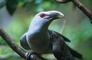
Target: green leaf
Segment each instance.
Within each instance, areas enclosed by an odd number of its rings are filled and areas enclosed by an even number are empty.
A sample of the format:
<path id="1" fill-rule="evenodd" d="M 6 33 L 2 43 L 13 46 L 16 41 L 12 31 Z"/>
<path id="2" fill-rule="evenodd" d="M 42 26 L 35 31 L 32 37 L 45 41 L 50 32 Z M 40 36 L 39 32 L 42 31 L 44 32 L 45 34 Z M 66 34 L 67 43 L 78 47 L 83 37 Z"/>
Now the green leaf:
<path id="1" fill-rule="evenodd" d="M 0 0 L 0 8 L 2 8 L 6 3 L 6 1 L 4 0 Z"/>
<path id="2" fill-rule="evenodd" d="M 12 15 L 15 11 L 18 4 L 18 0 L 7 0 L 6 7 L 10 15 Z"/>

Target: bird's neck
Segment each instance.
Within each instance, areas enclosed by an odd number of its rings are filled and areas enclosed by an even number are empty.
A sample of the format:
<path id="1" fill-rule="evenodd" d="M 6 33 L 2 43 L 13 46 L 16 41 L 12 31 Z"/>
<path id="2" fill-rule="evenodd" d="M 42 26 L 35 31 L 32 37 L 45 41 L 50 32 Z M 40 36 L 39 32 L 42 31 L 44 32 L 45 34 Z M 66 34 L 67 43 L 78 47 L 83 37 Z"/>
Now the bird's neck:
<path id="1" fill-rule="evenodd" d="M 50 42 L 49 40 L 48 27 L 50 25 L 46 24 L 45 25 L 41 22 L 37 22 L 33 23 L 33 21 L 30 25 L 28 32 L 29 39 L 32 46 L 34 46 L 34 45 L 38 47 L 39 46 L 41 46 L 41 44 L 46 47 L 46 45 L 47 47 Z"/>
<path id="2" fill-rule="evenodd" d="M 27 30 L 31 33 L 44 33 L 42 32 L 46 33 L 48 30 L 48 26 L 36 25 L 35 23 L 34 25 L 30 25 L 29 30 Z"/>
<path id="3" fill-rule="evenodd" d="M 27 31 L 34 33 L 47 33 L 48 31 L 48 27 L 51 22 L 38 21 L 32 21 L 29 27 L 29 30 Z"/>

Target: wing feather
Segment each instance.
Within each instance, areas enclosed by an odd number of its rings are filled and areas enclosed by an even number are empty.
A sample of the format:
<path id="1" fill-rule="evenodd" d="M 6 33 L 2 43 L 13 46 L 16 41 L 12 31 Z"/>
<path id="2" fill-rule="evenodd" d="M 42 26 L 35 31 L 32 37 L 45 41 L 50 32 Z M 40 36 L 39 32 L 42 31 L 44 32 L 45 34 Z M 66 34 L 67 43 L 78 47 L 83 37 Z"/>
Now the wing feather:
<path id="1" fill-rule="evenodd" d="M 68 59 L 66 60 L 73 60 L 73 57 L 78 57 L 76 58 L 82 59 L 82 55 L 76 51 L 70 48 L 65 42 L 66 41 L 70 42 L 70 40 L 64 36 L 60 34 L 57 32 L 50 30 L 48 30 L 51 42 L 52 43 L 53 53 L 58 60 L 62 60 L 60 59 L 64 60 Z M 66 59 L 66 57 L 67 57 L 67 58 Z"/>

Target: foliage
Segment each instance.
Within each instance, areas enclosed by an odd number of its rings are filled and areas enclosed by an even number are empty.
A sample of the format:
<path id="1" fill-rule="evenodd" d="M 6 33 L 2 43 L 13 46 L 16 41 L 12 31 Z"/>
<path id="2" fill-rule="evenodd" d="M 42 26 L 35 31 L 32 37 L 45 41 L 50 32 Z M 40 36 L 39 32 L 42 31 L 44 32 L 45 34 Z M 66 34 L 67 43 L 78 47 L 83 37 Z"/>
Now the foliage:
<path id="1" fill-rule="evenodd" d="M 15 11 L 17 7 L 19 7 L 26 8 L 28 12 L 32 12 L 33 11 L 37 12 L 47 10 L 49 10 L 50 7 L 50 10 L 56 8 L 54 7 L 58 7 L 58 3 L 54 0 L 13 0 L 15 1 L 11 0 L 0 0 L 0 8 L 3 8 L 1 7 L 6 6 L 7 10 L 11 16 Z M 92 0 L 89 0 L 88 3 L 85 4 L 91 4 Z M 85 0 L 83 1 L 86 2 Z M 52 3 L 53 3 L 53 4 L 52 5 Z"/>
<path id="2" fill-rule="evenodd" d="M 10 14 L 11 15 L 15 12 L 18 2 L 18 0 L 12 1 L 14 0 L 7 0 L 6 5 L 6 7 L 8 11 Z"/>
<path id="3" fill-rule="evenodd" d="M 58 5 L 55 0 L 18 0 L 20 1 L 16 0 L 12 1 L 14 0 L 2 0 L 0 1 L 1 5 L 0 3 L 0 8 L 1 8 L 5 5 L 7 9 L 7 10 L 11 16 L 15 11 L 17 7 L 19 7 L 26 8 L 28 12 L 29 11 L 32 11 L 37 12 L 45 10 L 48 10 L 51 6 L 52 8 L 52 9 L 56 7 L 56 5 Z M 52 5 L 52 3 L 53 3 L 53 4 Z"/>
<path id="4" fill-rule="evenodd" d="M 6 3 L 6 1 L 4 0 L 0 0 L 0 8 L 2 8 Z"/>
<path id="5" fill-rule="evenodd" d="M 18 0 L 12 1 L 14 0 L 0 0 L 1 4 L 0 3 L 0 8 L 2 8 L 5 4 L 6 6 L 6 7 L 10 15 L 11 15 L 15 12 L 18 2 Z"/>

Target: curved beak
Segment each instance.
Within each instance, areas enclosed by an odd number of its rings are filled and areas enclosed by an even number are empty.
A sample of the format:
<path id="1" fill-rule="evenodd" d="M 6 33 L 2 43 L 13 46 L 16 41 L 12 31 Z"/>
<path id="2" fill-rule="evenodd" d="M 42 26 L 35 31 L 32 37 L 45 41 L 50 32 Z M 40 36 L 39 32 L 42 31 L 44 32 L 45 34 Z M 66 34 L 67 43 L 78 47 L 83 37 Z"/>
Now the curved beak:
<path id="1" fill-rule="evenodd" d="M 60 12 L 58 14 L 59 19 L 60 18 L 64 18 L 64 14 Z"/>
<path id="2" fill-rule="evenodd" d="M 53 11 L 50 13 L 50 17 L 54 19 L 57 19 L 64 18 L 64 14 L 58 11 Z"/>

